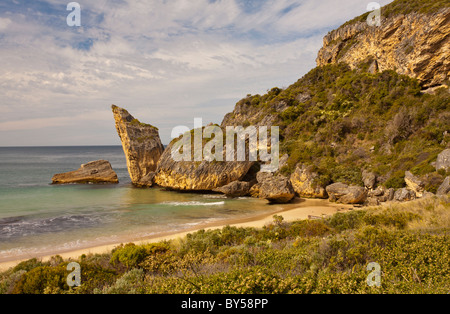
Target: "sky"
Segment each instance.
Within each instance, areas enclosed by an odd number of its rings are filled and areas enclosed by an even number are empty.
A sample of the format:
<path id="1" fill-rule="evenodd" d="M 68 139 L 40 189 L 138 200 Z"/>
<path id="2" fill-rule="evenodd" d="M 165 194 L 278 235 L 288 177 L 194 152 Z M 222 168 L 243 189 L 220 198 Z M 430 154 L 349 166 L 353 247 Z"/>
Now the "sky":
<path id="1" fill-rule="evenodd" d="M 80 26 L 69 26 L 67 22 L 69 0 L 0 0 L 0 146 L 66 146 L 89 145 L 120 145 L 111 109 L 112 104 L 125 108 L 141 121 L 158 127 L 164 145 L 170 142 L 172 129 L 177 126 L 193 127 L 195 118 L 202 118 L 205 125 L 211 122 L 220 124 L 225 114 L 232 111 L 237 101 L 249 94 L 263 94 L 273 87 L 286 88 L 316 66 L 315 60 L 325 35 L 345 22 L 366 12 L 368 0 L 133 0 L 79 0 L 81 22 Z M 393 0 L 379 0 L 382 6 Z"/>

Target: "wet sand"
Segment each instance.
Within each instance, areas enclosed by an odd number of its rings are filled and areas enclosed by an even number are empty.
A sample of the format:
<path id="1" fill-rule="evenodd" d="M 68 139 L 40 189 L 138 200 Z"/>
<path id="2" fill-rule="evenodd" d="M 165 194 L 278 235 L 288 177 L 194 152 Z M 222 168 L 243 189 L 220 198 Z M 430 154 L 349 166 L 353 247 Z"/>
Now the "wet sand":
<path id="1" fill-rule="evenodd" d="M 220 229 L 226 226 L 263 228 L 262 227 L 273 222 L 273 215 L 277 214 L 284 217 L 284 221 L 290 222 L 298 220 L 330 216 L 338 212 L 345 212 L 353 209 L 353 205 L 347 205 L 331 203 L 327 200 L 311 199 L 297 199 L 291 209 L 267 215 L 254 217 L 245 219 L 234 219 L 223 221 L 218 224 L 199 225 L 192 229 L 182 232 L 172 233 L 168 232 L 157 236 L 143 239 L 123 239 L 124 241 L 117 243 L 64 252 L 56 252 L 53 254 L 45 256 L 30 256 L 25 259 L 17 259 L 11 258 L 11 260 L 0 262 L 0 271 L 4 271 L 16 265 L 22 261 L 36 257 L 45 261 L 49 259 L 53 256 L 58 255 L 66 259 L 76 259 L 85 254 L 99 254 L 108 253 L 113 249 L 122 243 L 131 243 L 139 244 L 159 242 L 165 240 L 172 240 L 182 238 L 188 234 L 203 229 L 207 230 L 216 229 Z"/>

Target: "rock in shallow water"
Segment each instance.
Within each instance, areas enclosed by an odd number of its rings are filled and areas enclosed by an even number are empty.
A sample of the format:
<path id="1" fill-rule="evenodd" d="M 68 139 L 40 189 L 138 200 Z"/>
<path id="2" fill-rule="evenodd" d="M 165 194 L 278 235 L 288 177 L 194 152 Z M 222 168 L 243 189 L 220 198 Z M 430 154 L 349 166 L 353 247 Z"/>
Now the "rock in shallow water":
<path id="1" fill-rule="evenodd" d="M 103 160 L 98 160 L 84 164 L 77 170 L 65 173 L 55 174 L 52 179 L 52 184 L 68 184 L 75 183 L 79 184 L 98 183 L 118 183 L 119 181 L 117 175 L 113 169 L 109 161 Z"/>

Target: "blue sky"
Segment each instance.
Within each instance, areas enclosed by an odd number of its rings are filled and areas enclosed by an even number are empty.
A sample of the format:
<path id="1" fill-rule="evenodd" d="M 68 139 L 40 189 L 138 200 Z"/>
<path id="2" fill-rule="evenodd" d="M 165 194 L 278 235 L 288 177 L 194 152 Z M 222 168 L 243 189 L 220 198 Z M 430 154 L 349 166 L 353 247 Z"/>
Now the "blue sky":
<path id="1" fill-rule="evenodd" d="M 151 0 L 144 1 L 116 0 L 77 1 L 81 7 L 81 27 L 69 27 L 66 22 L 68 0 L 0 0 L 0 146 L 105 145 L 120 145 L 110 108 L 112 104 L 124 107 L 142 121 L 157 126 L 164 143 L 168 143 L 172 128 L 179 125 L 193 126 L 194 118 L 202 118 L 204 123 L 220 123 L 224 115 L 233 110 L 235 103 L 248 94 L 262 94 L 273 87 L 287 87 L 315 66 L 315 59 L 327 32 L 365 11 L 369 1 L 353 0 Z M 385 0 L 378 3 L 384 5 L 392 1 Z"/>

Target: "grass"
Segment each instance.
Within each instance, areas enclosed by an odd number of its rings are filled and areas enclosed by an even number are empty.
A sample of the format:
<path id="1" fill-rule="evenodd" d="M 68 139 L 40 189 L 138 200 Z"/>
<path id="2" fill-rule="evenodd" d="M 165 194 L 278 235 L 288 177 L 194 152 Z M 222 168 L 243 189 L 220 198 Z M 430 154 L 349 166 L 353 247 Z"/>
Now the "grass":
<path id="1" fill-rule="evenodd" d="M 190 234 L 182 239 L 138 246 L 133 244 L 120 245 L 109 254 L 83 256 L 75 261 L 81 264 L 82 275 L 80 288 L 69 288 L 65 282 L 68 261 L 58 257 L 46 262 L 33 259 L 22 263 L 0 275 L 0 293 L 108 294 L 123 293 L 144 294 L 211 294 L 224 293 L 241 294 L 334 293 L 338 294 L 359 293 L 387 293 L 391 294 L 422 293 L 448 293 L 450 286 L 450 203 L 448 198 L 434 197 L 401 204 L 397 203 L 344 213 L 317 220 L 305 220 L 286 223 L 281 216 L 274 216 L 273 223 L 263 228 L 237 228 L 228 226 L 217 230 L 202 230 Z M 369 273 L 366 268 L 370 262 L 376 262 L 382 267 L 381 287 L 370 287 L 365 283 Z"/>

